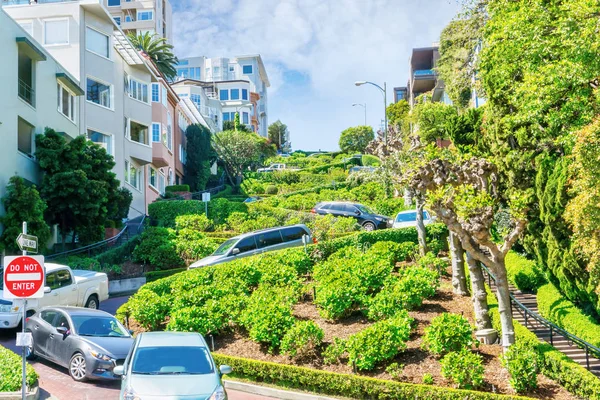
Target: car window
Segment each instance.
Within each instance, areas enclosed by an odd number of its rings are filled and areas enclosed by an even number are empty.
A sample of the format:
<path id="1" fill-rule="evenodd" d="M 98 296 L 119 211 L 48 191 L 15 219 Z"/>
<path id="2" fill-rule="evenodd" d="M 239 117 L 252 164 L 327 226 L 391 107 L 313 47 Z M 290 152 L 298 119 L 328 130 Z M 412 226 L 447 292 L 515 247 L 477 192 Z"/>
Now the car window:
<path id="1" fill-rule="evenodd" d="M 350 214 L 355 214 L 358 209 L 353 205 L 347 204 L 344 207 L 344 211 Z"/>
<path id="2" fill-rule="evenodd" d="M 426 211 L 422 212 L 424 213 L 424 220 L 428 220 L 431 219 L 431 218 L 428 212 Z"/>
<path id="3" fill-rule="evenodd" d="M 240 241 L 235 247 L 235 248 L 239 249 L 240 253 L 248 252 L 249 251 L 254 250 L 257 248 L 254 235 L 249 237 L 241 240 Z"/>
<path id="4" fill-rule="evenodd" d="M 103 316 L 73 315 L 72 318 L 77 333 L 82 336 L 109 337 L 130 337 L 128 331 L 117 320 L 117 319 L 111 316 Z"/>
<path id="5" fill-rule="evenodd" d="M 278 230 L 274 231 L 259 234 L 257 236 L 257 243 L 259 248 L 262 248 L 282 243 L 282 239 L 281 232 Z"/>
<path id="6" fill-rule="evenodd" d="M 368 214 L 375 214 L 375 212 L 371 209 L 370 208 L 360 204 L 356 204 L 358 205 L 354 205 L 363 213 Z"/>
<path id="7" fill-rule="evenodd" d="M 302 238 L 302 236 L 307 235 L 307 232 L 301 227 L 290 227 L 292 228 L 287 228 L 282 230 L 283 240 L 286 242 L 303 239 Z"/>
<path id="8" fill-rule="evenodd" d="M 57 282 L 59 287 L 64 287 L 72 284 L 72 278 L 70 272 L 67 270 L 60 270 L 56 272 Z"/>
<path id="9" fill-rule="evenodd" d="M 317 207 L 320 209 L 323 210 L 328 210 L 330 208 L 331 204 L 324 204 Z"/>
<path id="10" fill-rule="evenodd" d="M 155 375 L 208 374 L 214 373 L 214 366 L 211 360 L 208 350 L 204 347 L 178 346 L 169 346 L 157 347 L 138 347 L 136 352 L 132 361 L 132 374 L 136 374 Z"/>
<path id="11" fill-rule="evenodd" d="M 396 222 L 411 222 L 416 221 L 416 212 L 407 212 L 409 213 L 404 213 L 398 214 L 396 218 Z"/>
<path id="12" fill-rule="evenodd" d="M 333 211 L 337 211 L 339 212 L 344 210 L 344 205 L 342 204 L 337 204 L 335 203 L 330 205 L 329 210 Z"/>
<path id="13" fill-rule="evenodd" d="M 237 242 L 240 239 L 236 238 L 233 238 L 228 240 L 221 244 L 217 250 L 212 254 L 214 255 L 223 255 L 227 253 Z"/>
<path id="14" fill-rule="evenodd" d="M 62 313 L 58 313 L 58 317 L 52 325 L 55 327 L 64 327 L 70 330 L 70 325 L 66 316 Z"/>
<path id="15" fill-rule="evenodd" d="M 46 275 L 46 286 L 50 287 L 51 291 L 52 290 L 59 288 L 60 286 L 57 276 L 57 272 L 53 272 Z"/>
<path id="16" fill-rule="evenodd" d="M 48 310 L 49 311 L 42 311 L 40 314 L 40 318 L 46 322 L 52 325 L 53 322 L 57 313 L 56 311 L 52 311 Z"/>

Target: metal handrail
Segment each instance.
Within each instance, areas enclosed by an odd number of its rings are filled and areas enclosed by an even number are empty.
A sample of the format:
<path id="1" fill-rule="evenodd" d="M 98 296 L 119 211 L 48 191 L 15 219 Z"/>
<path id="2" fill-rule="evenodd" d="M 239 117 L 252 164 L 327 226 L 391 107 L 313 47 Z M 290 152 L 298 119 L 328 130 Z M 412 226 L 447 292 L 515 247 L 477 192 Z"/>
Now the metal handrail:
<path id="1" fill-rule="evenodd" d="M 35 106 L 35 92 L 33 88 L 31 86 L 21 79 L 19 79 L 18 84 L 18 91 L 19 97 L 20 97 L 29 104 L 33 106 Z"/>
<path id="2" fill-rule="evenodd" d="M 525 318 L 525 326 L 526 328 L 530 316 L 542 325 L 550 330 L 550 344 L 553 345 L 553 336 L 557 334 L 564 337 L 569 341 L 584 349 L 586 354 L 586 366 L 589 371 L 590 369 L 590 364 L 589 357 L 590 353 L 600 359 L 600 348 L 597 347 L 574 335 L 563 329 L 531 310 L 515 298 L 513 294 L 509 292 L 511 301 Z M 492 272 L 482 263 L 479 263 L 488 276 L 488 284 L 491 288 L 491 279 L 496 283 L 496 278 Z"/>
<path id="3" fill-rule="evenodd" d="M 70 255 L 78 254 L 96 249 L 105 245 L 112 244 L 120 239 L 124 235 L 128 228 L 126 224 L 123 229 L 116 235 L 108 239 L 85 246 L 79 248 L 66 251 L 45 256 L 45 259 L 48 260 L 54 259 Z"/>

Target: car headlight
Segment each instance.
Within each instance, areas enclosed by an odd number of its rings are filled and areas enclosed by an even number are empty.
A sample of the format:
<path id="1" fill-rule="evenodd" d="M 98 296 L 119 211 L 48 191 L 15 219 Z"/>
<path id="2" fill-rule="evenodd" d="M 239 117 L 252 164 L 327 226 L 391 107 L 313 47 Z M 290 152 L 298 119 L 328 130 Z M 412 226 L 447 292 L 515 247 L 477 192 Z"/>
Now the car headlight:
<path id="1" fill-rule="evenodd" d="M 217 388 L 209 398 L 208 400 L 226 400 L 227 398 L 227 396 L 225 390 L 223 386 L 218 386 Z"/>
<path id="2" fill-rule="evenodd" d="M 14 312 L 18 312 L 20 308 L 18 306 L 14 306 L 11 304 L 0 304 L 0 312 L 7 313 Z"/>
<path id="3" fill-rule="evenodd" d="M 100 360 L 107 361 L 111 361 L 113 360 L 110 356 L 97 352 L 93 350 L 90 350 L 90 354 L 94 357 Z"/>
<path id="4" fill-rule="evenodd" d="M 134 388 L 127 388 L 124 392 L 123 396 L 123 400 L 141 400 L 141 397 L 138 396 L 133 389 Z"/>
<path id="5" fill-rule="evenodd" d="M 384 221 L 385 219 L 381 217 L 375 217 L 375 221 L 376 220 L 380 222 Z"/>

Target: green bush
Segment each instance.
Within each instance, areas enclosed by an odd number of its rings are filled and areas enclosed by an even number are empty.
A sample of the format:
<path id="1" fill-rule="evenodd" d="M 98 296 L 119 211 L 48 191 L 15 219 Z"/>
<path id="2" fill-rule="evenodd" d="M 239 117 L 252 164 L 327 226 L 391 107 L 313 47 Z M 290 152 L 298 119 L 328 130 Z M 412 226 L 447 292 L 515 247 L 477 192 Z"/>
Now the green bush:
<path id="1" fill-rule="evenodd" d="M 212 222 L 203 214 L 197 214 L 195 215 L 187 215 L 177 216 L 175 219 L 175 226 L 177 230 L 184 229 L 190 229 L 203 232 L 210 230 L 212 227 Z"/>
<path id="2" fill-rule="evenodd" d="M 600 324 L 590 316 L 586 315 L 570 301 L 563 297 L 556 287 L 553 284 L 549 283 L 538 289 L 537 299 L 539 313 L 544 317 L 553 322 L 565 330 L 600 348 Z"/>
<path id="3" fill-rule="evenodd" d="M 159 330 L 166 318 L 170 309 L 169 299 L 154 292 L 146 288 L 146 285 L 130 298 L 130 299 L 126 304 L 130 314 L 140 325 L 149 330 Z"/>
<path id="4" fill-rule="evenodd" d="M 214 225 L 219 225 L 225 223 L 230 214 L 237 212 L 248 213 L 248 206 L 244 203 L 236 202 L 232 202 L 224 198 L 216 198 L 211 200 L 208 204 L 208 217 L 212 220 Z"/>
<path id="5" fill-rule="evenodd" d="M 265 192 L 266 194 L 270 195 L 274 195 L 278 193 L 278 189 L 277 186 L 271 185 L 270 185 L 266 187 Z"/>
<path id="6" fill-rule="evenodd" d="M 297 321 L 288 331 L 283 338 L 281 342 L 281 351 L 293 358 L 297 357 L 299 358 L 316 355 L 317 349 L 321 346 L 324 335 L 323 331 L 314 321 Z"/>
<path id="7" fill-rule="evenodd" d="M 191 215 L 204 214 L 205 210 L 205 206 L 202 202 L 194 200 L 173 200 L 169 201 L 160 201 L 152 203 L 148 205 L 148 214 L 153 223 L 159 226 L 166 227 L 175 227 L 175 223 L 176 217 L 183 215 Z"/>
<path id="8" fill-rule="evenodd" d="M 198 231 L 186 228 L 178 231 L 175 239 L 174 240 L 175 248 L 178 256 L 187 261 L 196 261 L 205 257 L 211 254 L 216 250 L 218 246 L 212 239 L 208 238 Z"/>
<path id="9" fill-rule="evenodd" d="M 360 227 L 354 218 L 346 217 L 335 217 L 330 214 L 324 216 L 318 215 L 313 223 L 310 227 L 312 230 L 313 237 L 319 242 L 335 238 L 348 233 L 358 231 Z"/>
<path id="10" fill-rule="evenodd" d="M 217 365 L 225 364 L 231 366 L 233 370 L 232 377 L 279 385 L 285 388 L 294 388 L 334 396 L 357 399 L 400 400 L 412 400 L 416 399 L 441 400 L 525 400 L 525 397 L 501 395 L 493 393 L 459 390 L 436 386 L 411 384 L 378 379 L 356 375 L 342 374 L 278 363 L 272 363 L 217 354 L 213 354 Z"/>
<path id="11" fill-rule="evenodd" d="M 180 308 L 174 311 L 166 327 L 167 330 L 172 331 L 197 332 L 203 335 L 216 334 L 220 333 L 228 327 L 237 317 L 237 310 L 243 309 L 247 300 L 246 296 L 231 294 L 215 299 L 210 299 L 200 306 L 192 306 Z"/>
<path id="12" fill-rule="evenodd" d="M 166 186 L 165 188 L 165 192 L 189 192 L 190 190 L 190 186 L 186 184 L 182 184 L 180 185 L 174 185 Z"/>
<path id="13" fill-rule="evenodd" d="M 546 283 L 546 280 L 543 273 L 535 261 L 529 260 L 522 256 L 512 251 L 506 255 L 505 262 L 507 273 L 507 277 L 510 283 L 514 284 L 519 289 L 526 292 L 536 292 L 538 288 Z"/>
<path id="14" fill-rule="evenodd" d="M 425 373 L 422 378 L 423 384 L 432 385 L 434 382 L 434 380 L 431 374 L 427 373 Z"/>
<path id="15" fill-rule="evenodd" d="M 517 341 L 500 357 L 503 365 L 508 371 L 510 375 L 510 386 L 518 393 L 522 393 L 537 388 L 537 375 L 538 371 L 537 360 L 537 355 L 534 350 L 524 342 Z"/>
<path id="16" fill-rule="evenodd" d="M 437 271 L 441 274 L 445 273 L 446 269 L 448 266 L 447 262 L 439 258 L 431 252 L 429 252 L 424 256 L 420 257 L 417 262 L 418 265 L 424 268 L 428 268 Z"/>
<path id="17" fill-rule="evenodd" d="M 183 259 L 178 254 L 175 242 L 175 232 L 171 229 L 159 227 L 149 227 L 142 233 L 140 241 L 133 252 L 133 260 L 139 263 L 148 264 L 158 269 L 168 269 L 181 267 L 184 263 Z"/>
<path id="18" fill-rule="evenodd" d="M 381 165 L 381 162 L 379 158 L 375 156 L 365 154 L 365 155 L 362 156 L 361 162 L 363 166 L 373 166 L 377 167 Z"/>
<path id="19" fill-rule="evenodd" d="M 1 346 L 0 347 L 0 392 L 16 392 L 21 390 L 22 382 L 22 358 L 12 351 Z M 38 381 L 38 375 L 31 365 L 27 364 L 26 369 L 26 381 L 29 391 Z"/>
<path id="20" fill-rule="evenodd" d="M 126 261 L 132 259 L 132 254 L 135 248 L 140 242 L 142 236 L 136 236 L 119 246 L 111 249 L 100 254 L 94 257 L 101 265 L 110 265 L 121 264 Z"/>
<path id="21" fill-rule="evenodd" d="M 436 355 L 441 355 L 450 352 L 458 352 L 465 348 L 469 348 L 474 344 L 479 344 L 473 338 L 472 328 L 468 321 L 462 315 L 447 313 L 443 313 L 432 320 L 430 325 L 425 328 L 425 332 L 423 338 L 423 348 Z"/>
<path id="22" fill-rule="evenodd" d="M 482 357 L 465 348 L 458 351 L 454 351 L 445 355 L 440 362 L 442 376 L 447 379 L 451 379 L 460 389 L 472 389 L 480 387 L 483 383 L 484 367 Z"/>
<path id="23" fill-rule="evenodd" d="M 155 281 L 178 273 L 183 272 L 187 270 L 187 268 L 177 268 L 173 269 L 156 271 L 149 271 L 144 273 L 145 278 L 146 276 L 146 281 L 147 283 Z"/>
<path id="24" fill-rule="evenodd" d="M 397 243 L 390 241 L 381 241 L 374 244 L 369 248 L 369 252 L 383 258 L 388 258 L 391 263 L 394 264 L 401 261 L 409 261 L 418 250 L 418 244 L 410 242 Z"/>

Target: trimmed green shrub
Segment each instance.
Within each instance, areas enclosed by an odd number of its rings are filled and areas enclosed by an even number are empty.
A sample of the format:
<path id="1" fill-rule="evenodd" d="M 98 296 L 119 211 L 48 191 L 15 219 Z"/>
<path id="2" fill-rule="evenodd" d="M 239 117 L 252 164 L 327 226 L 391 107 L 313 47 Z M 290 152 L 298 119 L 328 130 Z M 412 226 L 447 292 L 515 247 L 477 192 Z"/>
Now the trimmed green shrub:
<path id="1" fill-rule="evenodd" d="M 129 315 L 135 319 L 140 325 L 149 330 L 159 330 L 168 314 L 171 305 L 168 298 L 160 295 L 144 287 L 142 287 L 127 303 L 127 310 L 129 310 Z"/>
<path id="2" fill-rule="evenodd" d="M 465 348 L 459 351 L 451 352 L 445 355 L 440 361 L 441 367 L 441 373 L 444 378 L 450 379 L 461 389 L 473 389 L 479 387 L 483 384 L 484 367 L 482 357 Z"/>
<path id="3" fill-rule="evenodd" d="M 174 185 L 166 186 L 165 188 L 165 192 L 189 192 L 190 190 L 190 186 L 186 184 L 182 184 L 180 185 Z"/>
<path id="4" fill-rule="evenodd" d="M 437 271 L 441 274 L 445 273 L 446 269 L 448 266 L 447 262 L 439 258 L 432 252 L 428 252 L 425 256 L 420 257 L 417 262 L 418 265 L 424 268 L 428 268 Z"/>
<path id="5" fill-rule="evenodd" d="M 274 195 L 278 193 L 278 189 L 277 186 L 271 185 L 270 185 L 266 187 L 265 192 L 266 194 L 270 195 Z"/>
<path id="6" fill-rule="evenodd" d="M 126 261 L 132 259 L 132 254 L 135 248 L 141 241 L 141 236 L 136 236 L 119 246 L 111 249 L 100 254 L 94 257 L 102 265 L 110 265 L 121 264 Z"/>
<path id="7" fill-rule="evenodd" d="M 506 255 L 505 262 L 507 273 L 507 277 L 510 283 L 514 284 L 519 289 L 526 292 L 536 292 L 538 288 L 547 282 L 543 273 L 535 261 L 529 260 L 522 256 L 512 251 L 511 251 Z"/>
<path id="8" fill-rule="evenodd" d="M 375 156 L 364 154 L 366 155 L 362 155 L 361 162 L 363 166 L 373 166 L 377 167 L 381 165 L 381 162 L 379 158 Z"/>
<path id="9" fill-rule="evenodd" d="M 281 342 L 281 351 L 293 358 L 297 357 L 299 358 L 316 355 L 317 349 L 321 346 L 324 335 L 323 331 L 314 321 L 297 321 L 288 331 L 283 338 Z"/>
<path id="10" fill-rule="evenodd" d="M 217 249 L 218 245 L 211 239 L 206 237 L 200 232 L 196 230 L 186 228 L 178 231 L 175 239 L 174 240 L 175 248 L 178 256 L 187 261 L 196 261 L 205 257 L 213 253 Z"/>
<path id="11" fill-rule="evenodd" d="M 432 385 L 434 382 L 434 380 L 431 374 L 427 373 L 425 373 L 422 378 L 423 384 Z"/>
<path id="12" fill-rule="evenodd" d="M 184 229 L 190 229 L 203 232 L 212 229 L 212 222 L 203 214 L 196 214 L 194 215 L 187 215 L 177 216 L 175 219 L 175 226 L 177 230 Z"/>
<path id="13" fill-rule="evenodd" d="M 204 214 L 205 210 L 205 206 L 202 202 L 194 200 L 173 200 L 169 201 L 160 201 L 152 203 L 148 205 L 148 214 L 152 221 L 154 223 L 159 226 L 166 227 L 175 227 L 175 220 L 177 216 L 186 215 Z"/>
<path id="14" fill-rule="evenodd" d="M 214 225 L 224 224 L 231 213 L 237 212 L 248 213 L 248 208 L 246 203 L 232 202 L 224 198 L 216 198 L 211 200 L 208 204 L 208 217 L 213 221 Z"/>
<path id="15" fill-rule="evenodd" d="M 174 275 L 178 273 L 183 272 L 187 270 L 187 268 L 177 268 L 173 269 L 157 271 L 149 271 L 144 273 L 145 278 L 146 276 L 146 281 L 147 283 L 151 282 L 170 276 Z"/>
<path id="16" fill-rule="evenodd" d="M 472 328 L 467 319 L 461 315 L 448 313 L 443 313 L 432 320 L 430 325 L 425 328 L 425 332 L 423 338 L 423 348 L 436 355 L 441 355 L 450 352 L 457 352 L 470 347 L 474 344 L 479 344 L 475 339 L 474 341 Z"/>
<path id="17" fill-rule="evenodd" d="M 565 330 L 600 348 L 600 324 L 591 317 L 585 314 L 571 302 L 563 297 L 563 296 L 553 284 L 549 283 L 538 289 L 537 299 L 539 313 L 544 317 L 553 322 Z"/>
<path id="18" fill-rule="evenodd" d="M 390 241 L 383 241 L 374 243 L 369 249 L 369 253 L 376 254 L 380 257 L 389 259 L 390 263 L 395 264 L 401 261 L 409 261 L 418 250 L 418 244 L 411 242 L 398 243 Z"/>
<path id="19" fill-rule="evenodd" d="M 243 309 L 247 300 L 247 296 L 241 295 L 230 294 L 216 299 L 210 299 L 200 306 L 191 306 L 177 309 L 171 315 L 169 322 L 166 327 L 166 330 L 173 331 L 196 332 L 205 335 L 220 333 L 228 327 L 237 317 L 238 313 L 237 311 Z"/>
<path id="20" fill-rule="evenodd" d="M 404 364 L 399 364 L 395 362 L 390 364 L 386 367 L 386 372 L 395 380 L 400 380 L 403 374 L 403 370 L 405 366 Z"/>
<path id="21" fill-rule="evenodd" d="M 511 377 L 509 381 L 512 388 L 518 393 L 522 393 L 537 388 L 537 375 L 538 371 L 537 360 L 537 355 L 534 350 L 525 342 L 517 341 L 500 357 L 503 365 L 508 371 Z"/>
<path id="22" fill-rule="evenodd" d="M 294 388 L 329 395 L 357 399 L 404 400 L 424 399 L 433 400 L 524 400 L 527 398 L 517 396 L 501 395 L 493 393 L 460 390 L 436 386 L 412 384 L 378 379 L 356 375 L 342 374 L 283 364 L 260 361 L 228 356 L 216 353 L 214 357 L 217 365 L 223 364 L 231 366 L 233 370 L 232 377 L 279 385 L 285 388 Z"/>
<path id="23" fill-rule="evenodd" d="M 133 252 L 133 260 L 139 263 L 148 264 L 158 269 L 168 269 L 181 267 L 184 263 L 183 259 L 178 254 L 175 242 L 175 232 L 171 229 L 159 227 L 149 227 L 142 233 L 140 241 Z"/>
<path id="24" fill-rule="evenodd" d="M 22 360 L 20 356 L 0 345 L 0 392 L 16 392 L 21 390 L 22 382 Z M 38 375 L 31 365 L 27 363 L 26 370 L 26 383 L 29 390 L 38 382 Z"/>

